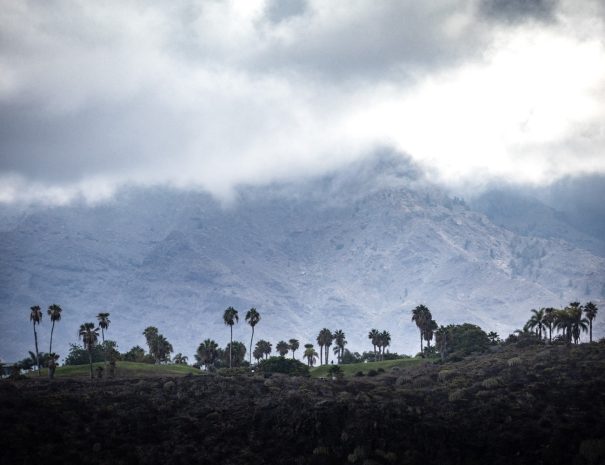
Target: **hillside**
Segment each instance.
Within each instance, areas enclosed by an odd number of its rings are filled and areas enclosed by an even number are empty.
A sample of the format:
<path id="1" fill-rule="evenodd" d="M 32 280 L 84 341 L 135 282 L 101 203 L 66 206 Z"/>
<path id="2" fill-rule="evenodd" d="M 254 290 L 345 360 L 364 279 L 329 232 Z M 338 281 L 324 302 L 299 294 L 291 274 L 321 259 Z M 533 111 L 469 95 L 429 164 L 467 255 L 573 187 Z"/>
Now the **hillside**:
<path id="1" fill-rule="evenodd" d="M 8 447 L 0 448 L 0 463 L 50 463 L 231 464 L 311 464 L 350 463 L 447 465 L 452 464 L 560 464 L 597 465 L 605 461 L 605 398 L 605 346 L 601 344 L 577 346 L 499 347 L 497 352 L 441 364 L 428 363 L 389 370 L 382 375 L 333 381 L 304 378 L 245 376 L 225 378 L 217 376 L 101 380 L 96 382 L 61 379 L 53 382 L 30 380 L 0 382 L 0 434 Z M 57 425 L 49 435 L 48 424 Z"/>
<path id="2" fill-rule="evenodd" d="M 33 347 L 28 318 L 30 305 L 58 303 L 64 308 L 63 319 L 55 328 L 55 348 L 65 356 L 68 342 L 75 342 L 78 326 L 102 311 L 110 312 L 112 322 L 106 337 L 117 340 L 123 352 L 135 344 L 146 345 L 141 331 L 148 325 L 158 326 L 177 351 L 191 356 L 201 340 L 211 336 L 224 345 L 230 336 L 220 317 L 230 304 L 244 313 L 251 306 L 258 308 L 263 318 L 256 329 L 256 338 L 314 340 L 320 327 L 343 328 L 352 350 L 370 350 L 366 335 L 370 328 L 388 329 L 393 336 L 391 350 L 413 354 L 417 351 L 417 335 L 408 312 L 421 302 L 428 305 L 439 323 L 469 321 L 504 335 L 525 323 L 530 307 L 562 306 L 572 300 L 596 300 L 602 307 L 605 258 L 559 236 L 521 234 L 491 221 L 488 217 L 427 181 L 407 164 L 387 158 L 351 167 L 326 177 L 280 185 L 242 188 L 231 202 L 222 204 L 205 194 L 166 189 L 135 189 L 122 191 L 115 199 L 95 205 L 78 204 L 25 211 L 3 210 L 0 232 L 0 357 L 10 361 L 24 356 Z M 242 320 L 234 329 L 234 339 L 249 341 L 249 328 Z M 50 330 L 46 317 L 40 330 L 41 350 L 46 350 Z M 602 318 L 596 319 L 595 335 L 603 336 Z"/>

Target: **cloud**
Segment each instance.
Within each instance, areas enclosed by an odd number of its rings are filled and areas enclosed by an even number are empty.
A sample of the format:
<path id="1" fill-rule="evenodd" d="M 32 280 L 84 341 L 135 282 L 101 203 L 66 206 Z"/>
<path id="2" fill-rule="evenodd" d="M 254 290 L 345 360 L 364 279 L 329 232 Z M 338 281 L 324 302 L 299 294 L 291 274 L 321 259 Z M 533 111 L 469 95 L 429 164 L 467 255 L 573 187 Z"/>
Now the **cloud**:
<path id="1" fill-rule="evenodd" d="M 596 0 L 506 2 L 481 0 L 418 2 L 323 1 L 177 2 L 108 1 L 102 4 L 73 0 L 34 3 L 16 0 L 0 10 L 0 202 L 64 203 L 79 197 L 92 201 L 107 198 L 118 186 L 167 184 L 187 188 L 204 189 L 228 199 L 239 184 L 261 184 L 318 175 L 368 156 L 385 146 L 409 156 L 443 182 L 474 186 L 502 176 L 520 182 L 545 183 L 572 174 L 605 171 L 603 120 L 605 116 L 605 59 L 603 11 Z"/>

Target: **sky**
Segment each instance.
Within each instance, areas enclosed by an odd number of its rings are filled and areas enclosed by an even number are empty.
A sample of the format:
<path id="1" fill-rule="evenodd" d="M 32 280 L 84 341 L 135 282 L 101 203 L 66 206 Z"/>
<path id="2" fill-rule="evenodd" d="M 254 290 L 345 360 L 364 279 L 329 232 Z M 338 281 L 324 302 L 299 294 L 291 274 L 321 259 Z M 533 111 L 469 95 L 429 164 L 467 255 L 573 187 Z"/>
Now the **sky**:
<path id="1" fill-rule="evenodd" d="M 322 0 L 162 1 L 5 0 L 0 9 L 0 204 L 64 204 L 79 198 L 93 203 L 108 198 L 121 187 L 166 185 L 187 189 L 202 189 L 227 200 L 240 185 L 260 185 L 318 175 L 342 167 L 386 148 L 412 159 L 434 179 L 447 185 L 480 187 L 499 180 L 526 185 L 544 185 L 569 176 L 605 174 L 605 4 L 600 0 L 433 0 L 429 2 L 354 0 L 327 2 Z"/>

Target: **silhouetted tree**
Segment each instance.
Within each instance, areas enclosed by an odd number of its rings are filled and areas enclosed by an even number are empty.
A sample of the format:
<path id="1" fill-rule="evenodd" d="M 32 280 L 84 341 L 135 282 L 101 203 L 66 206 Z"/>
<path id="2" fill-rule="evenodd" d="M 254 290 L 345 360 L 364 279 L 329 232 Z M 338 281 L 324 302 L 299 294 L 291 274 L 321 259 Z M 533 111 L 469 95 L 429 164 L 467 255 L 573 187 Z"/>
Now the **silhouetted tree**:
<path id="1" fill-rule="evenodd" d="M 376 349 L 380 340 L 379 341 L 380 333 L 377 329 L 371 329 L 369 333 L 368 332 L 368 337 L 371 341 L 373 346 L 374 358 L 374 360 L 377 360 L 376 355 Z"/>
<path id="2" fill-rule="evenodd" d="M 40 368 L 39 358 L 38 341 L 37 336 L 36 325 L 40 324 L 42 317 L 42 312 L 39 306 L 35 305 L 30 308 L 30 321 L 32 322 L 33 326 L 35 342 L 36 363 L 39 377 L 41 375 Z"/>
<path id="3" fill-rule="evenodd" d="M 285 355 L 289 352 L 290 348 L 289 344 L 286 342 L 282 340 L 283 341 L 279 341 L 276 345 L 276 350 L 279 354 L 280 356 L 285 357 Z"/>
<path id="4" fill-rule="evenodd" d="M 58 304 L 53 304 L 48 307 L 47 312 L 49 316 L 52 323 L 51 330 L 49 349 L 49 353 L 52 353 L 52 345 L 54 329 L 55 323 L 61 320 L 62 309 Z"/>
<path id="5" fill-rule="evenodd" d="M 260 321 L 261 317 L 257 310 L 255 308 L 251 308 L 245 315 L 245 321 L 250 325 L 252 329 L 252 333 L 250 343 L 250 365 L 252 358 L 252 348 L 255 326 Z"/>
<path id="6" fill-rule="evenodd" d="M 293 338 L 288 341 L 289 343 L 290 350 L 292 351 L 292 358 L 295 359 L 295 351 L 298 350 L 299 346 L 299 341 L 296 339 Z"/>
<path id="7" fill-rule="evenodd" d="M 88 351 L 89 355 L 90 377 L 93 380 L 92 355 L 92 351 L 98 340 L 98 328 L 94 328 L 94 323 L 90 322 L 89 323 L 85 323 L 80 326 L 79 336 L 82 340 L 84 348 Z"/>
<path id="8" fill-rule="evenodd" d="M 596 317 L 598 311 L 598 307 L 592 302 L 587 302 L 584 307 L 584 313 L 589 322 L 589 342 L 592 343 L 593 341 L 592 328 L 593 330 L 593 321 Z"/>
<path id="9" fill-rule="evenodd" d="M 199 346 L 194 357 L 196 360 L 208 370 L 210 366 L 214 365 L 217 359 L 218 355 L 218 344 L 214 340 L 210 339 L 205 339 Z"/>
<path id="10" fill-rule="evenodd" d="M 233 325 L 239 321 L 238 312 L 235 308 L 229 307 L 224 311 L 223 318 L 224 323 L 230 327 L 230 339 L 229 350 L 231 351 L 232 347 L 233 337 Z M 231 368 L 232 359 L 232 355 L 230 352 L 229 359 L 229 367 Z"/>
<path id="11" fill-rule="evenodd" d="M 109 319 L 110 314 L 108 313 L 100 313 L 97 315 L 98 325 L 101 330 L 102 341 L 103 343 L 105 342 L 104 335 L 104 331 L 107 330 L 111 321 Z M 107 356 L 105 353 L 104 361 L 107 362 Z"/>

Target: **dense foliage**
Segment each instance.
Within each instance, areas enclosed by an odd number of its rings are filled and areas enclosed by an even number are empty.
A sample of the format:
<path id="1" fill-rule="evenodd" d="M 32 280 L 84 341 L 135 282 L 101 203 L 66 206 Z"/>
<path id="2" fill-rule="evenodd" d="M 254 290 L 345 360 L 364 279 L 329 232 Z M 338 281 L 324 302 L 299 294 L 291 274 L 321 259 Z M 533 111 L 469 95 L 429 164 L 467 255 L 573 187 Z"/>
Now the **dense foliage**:
<path id="1" fill-rule="evenodd" d="M 260 361 L 258 365 L 258 370 L 265 373 L 280 373 L 298 376 L 309 376 L 309 367 L 297 360 L 281 357 L 273 357 Z"/>

